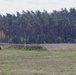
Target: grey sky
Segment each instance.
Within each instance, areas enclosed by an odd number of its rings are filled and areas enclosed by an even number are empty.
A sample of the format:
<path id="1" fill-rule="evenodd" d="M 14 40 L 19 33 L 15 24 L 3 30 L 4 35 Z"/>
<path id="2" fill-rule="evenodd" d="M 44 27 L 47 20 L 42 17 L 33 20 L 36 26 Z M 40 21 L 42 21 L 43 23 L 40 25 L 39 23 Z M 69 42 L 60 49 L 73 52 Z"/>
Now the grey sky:
<path id="1" fill-rule="evenodd" d="M 48 12 L 52 12 L 54 10 L 60 10 L 62 8 L 67 8 L 67 9 L 71 8 L 76 7 L 76 0 L 0 0 L 0 14 L 11 13 L 13 14 L 14 13 L 15 15 L 16 11 L 22 12 L 22 10 L 26 10 L 24 11 L 29 10 L 34 10 L 32 11 L 41 10 L 39 11 L 47 10 Z"/>

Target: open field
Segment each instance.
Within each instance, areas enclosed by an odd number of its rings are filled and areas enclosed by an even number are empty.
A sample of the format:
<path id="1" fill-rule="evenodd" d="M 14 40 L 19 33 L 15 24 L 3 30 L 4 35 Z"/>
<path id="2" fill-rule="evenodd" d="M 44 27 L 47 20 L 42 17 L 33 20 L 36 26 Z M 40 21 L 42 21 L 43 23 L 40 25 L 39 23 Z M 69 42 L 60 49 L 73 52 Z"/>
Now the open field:
<path id="1" fill-rule="evenodd" d="M 31 49 L 27 47 L 26 49 L 24 46 L 13 45 L 7 44 L 8 45 L 4 44 L 0 44 L 0 45 L 2 48 L 2 50 L 0 52 L 0 75 L 76 75 L 76 44 L 48 44 L 40 45 L 37 47 L 35 47 L 41 49 L 41 51 L 39 50 L 24 50 L 27 49 Z M 32 49 L 34 48 L 32 47 L 31 47 Z M 42 50 L 45 49 L 47 50 Z M 19 48 L 16 48 L 17 47 Z"/>

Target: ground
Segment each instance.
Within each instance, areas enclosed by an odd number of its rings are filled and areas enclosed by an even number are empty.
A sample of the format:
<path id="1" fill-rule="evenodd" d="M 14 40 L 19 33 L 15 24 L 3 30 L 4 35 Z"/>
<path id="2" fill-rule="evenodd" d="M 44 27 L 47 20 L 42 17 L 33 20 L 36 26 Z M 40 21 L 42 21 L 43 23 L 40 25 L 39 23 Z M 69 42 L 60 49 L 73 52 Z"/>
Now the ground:
<path id="1" fill-rule="evenodd" d="M 43 49 L 47 49 L 45 50 L 27 50 L 23 49 L 19 50 L 16 48 L 17 49 L 13 48 L 8 48 L 10 47 L 7 47 L 11 45 L 7 45 L 1 44 L 2 50 L 0 52 L 0 75 L 76 75 L 76 44 L 44 44 L 39 46 L 46 47 Z"/>

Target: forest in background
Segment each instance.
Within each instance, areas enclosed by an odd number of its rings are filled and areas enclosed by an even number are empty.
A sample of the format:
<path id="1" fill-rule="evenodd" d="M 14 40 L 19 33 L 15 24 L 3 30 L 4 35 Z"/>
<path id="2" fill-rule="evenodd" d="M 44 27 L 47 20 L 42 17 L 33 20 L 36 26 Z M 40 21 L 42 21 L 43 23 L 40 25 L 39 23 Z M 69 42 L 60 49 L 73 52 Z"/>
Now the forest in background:
<path id="1" fill-rule="evenodd" d="M 65 7 L 65 9 L 61 9 L 61 11 L 57 11 L 55 10 L 51 13 L 49 13 L 45 10 L 42 12 L 38 10 L 36 12 L 30 11 L 22 11 L 22 13 L 17 12 L 16 14 L 17 15 L 8 13 L 5 15 L 0 15 L 0 42 L 3 43 L 23 43 L 30 44 L 35 43 L 39 44 L 50 43 L 67 43 L 71 40 L 76 39 L 76 9 L 74 8 L 70 8 L 68 11 Z"/>

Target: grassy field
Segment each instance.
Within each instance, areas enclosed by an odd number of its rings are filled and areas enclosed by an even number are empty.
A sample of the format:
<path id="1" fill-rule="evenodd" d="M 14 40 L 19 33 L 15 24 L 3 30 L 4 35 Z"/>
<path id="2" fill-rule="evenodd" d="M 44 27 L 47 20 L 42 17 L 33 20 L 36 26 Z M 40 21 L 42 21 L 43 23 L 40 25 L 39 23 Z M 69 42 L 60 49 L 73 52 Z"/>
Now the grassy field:
<path id="1" fill-rule="evenodd" d="M 49 45 L 41 45 L 47 49 L 48 50 L 27 50 L 21 49 L 23 50 L 18 50 L 14 48 L 7 48 L 7 46 L 5 45 L 1 45 L 1 47 L 4 49 L 2 50 L 0 52 L 0 75 L 76 75 L 76 44 L 51 44 L 53 45 L 47 44 Z M 4 48 L 3 47 L 4 46 Z"/>

